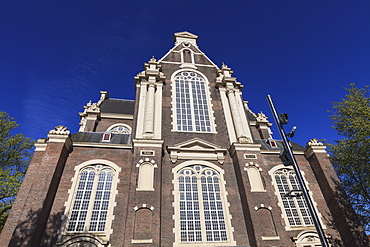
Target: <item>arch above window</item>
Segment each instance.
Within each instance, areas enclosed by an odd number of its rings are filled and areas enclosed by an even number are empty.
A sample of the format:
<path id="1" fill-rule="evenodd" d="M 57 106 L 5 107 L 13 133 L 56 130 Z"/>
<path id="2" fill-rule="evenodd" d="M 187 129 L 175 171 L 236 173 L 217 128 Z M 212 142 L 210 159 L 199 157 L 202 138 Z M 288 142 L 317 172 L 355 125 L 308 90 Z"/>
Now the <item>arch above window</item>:
<path id="1" fill-rule="evenodd" d="M 131 128 L 130 126 L 126 124 L 120 123 L 121 124 L 116 124 L 112 125 L 108 128 L 106 132 L 109 132 L 119 134 L 131 134 Z"/>
<path id="2" fill-rule="evenodd" d="M 64 238 L 62 242 L 58 242 L 57 241 L 56 246 L 65 247 L 74 247 L 78 246 L 95 247 L 103 247 L 108 246 L 108 242 L 103 240 L 97 236 L 96 236 L 92 234 L 86 233 L 84 234 L 75 234 L 71 236 L 66 236 L 68 237 Z"/>
<path id="3" fill-rule="evenodd" d="M 173 88 L 172 92 L 173 96 L 173 130 L 176 131 L 203 132 L 215 132 L 215 127 L 211 105 L 211 100 L 207 78 L 199 72 L 184 69 L 176 72 L 172 75 Z"/>
<path id="4" fill-rule="evenodd" d="M 321 246 L 320 238 L 319 237 L 316 231 L 308 230 L 307 230 L 299 233 L 297 237 L 293 237 L 292 239 L 295 243 L 297 247 L 316 247 Z"/>

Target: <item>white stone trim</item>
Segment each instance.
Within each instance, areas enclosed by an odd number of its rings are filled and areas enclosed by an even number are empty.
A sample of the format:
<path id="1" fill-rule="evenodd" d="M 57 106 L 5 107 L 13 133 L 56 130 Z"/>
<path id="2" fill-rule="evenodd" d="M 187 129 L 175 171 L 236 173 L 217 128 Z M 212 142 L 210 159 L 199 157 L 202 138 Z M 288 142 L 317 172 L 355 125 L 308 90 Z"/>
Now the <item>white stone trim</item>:
<path id="1" fill-rule="evenodd" d="M 261 236 L 262 240 L 280 240 L 280 237 L 278 236 L 262 236 L 262 238 Z"/>
<path id="2" fill-rule="evenodd" d="M 242 127 L 248 139 L 249 137 L 251 141 L 253 139 L 246 115 L 246 114 L 244 106 L 244 102 L 242 97 L 242 93 L 240 89 L 238 90 L 236 90 L 235 93 L 236 98 L 239 111 L 240 117 L 242 121 Z"/>
<path id="3" fill-rule="evenodd" d="M 244 171 L 248 172 L 247 173 L 251 189 L 251 192 L 266 192 L 262 179 L 260 172 L 262 172 L 262 168 L 260 168 L 258 164 L 254 164 L 253 162 L 249 162 L 249 164 L 247 163 L 245 164 Z M 253 174 L 251 169 L 254 169 L 257 173 L 258 174 Z M 252 176 L 255 175 L 257 176 Z"/>
<path id="4" fill-rule="evenodd" d="M 195 63 L 195 65 L 194 63 L 195 67 L 210 67 L 214 68 L 216 66 L 214 65 L 198 64 Z M 161 63 L 174 64 L 181 65 L 181 62 L 177 62 L 165 61 L 161 61 Z M 200 53 L 194 53 L 195 55 Z M 172 52 L 176 52 L 178 51 L 174 51 Z"/>
<path id="5" fill-rule="evenodd" d="M 214 67 L 218 69 L 218 66 L 210 59 L 209 59 L 207 55 L 200 50 L 196 43 L 195 44 L 191 44 L 200 52 L 198 53 L 193 53 L 198 55 L 202 55 L 213 65 L 211 66 L 207 65 L 203 65 L 199 64 L 199 66 L 201 66 Z M 178 52 L 180 51 L 175 51 L 176 47 L 182 44 L 182 42 L 176 42 L 173 48 L 168 51 L 162 58 L 158 60 L 161 63 L 171 63 L 167 61 L 162 61 L 172 52 Z M 185 42 L 186 42 L 186 40 L 182 40 Z M 198 66 L 198 64 L 195 65 Z M 180 62 L 179 64 L 181 64 Z"/>
<path id="6" fill-rule="evenodd" d="M 145 110 L 146 96 L 147 92 L 146 87 L 147 89 L 147 83 L 145 82 L 141 82 L 139 83 L 138 83 L 137 87 L 140 88 L 139 99 L 139 104 L 137 117 L 136 132 L 136 138 L 142 138 L 143 136 L 144 117 Z"/>
<path id="7" fill-rule="evenodd" d="M 309 247 L 321 246 L 321 242 L 316 230 L 302 230 L 297 236 L 291 238 L 295 242 L 295 246 L 298 247 L 306 247 L 311 246 Z M 330 242 L 329 245 L 330 246 L 331 246 Z"/>
<path id="8" fill-rule="evenodd" d="M 131 243 L 136 244 L 151 243 L 153 243 L 153 239 L 132 239 Z"/>
<path id="9" fill-rule="evenodd" d="M 104 112 L 100 113 L 101 118 L 119 119 L 127 119 L 131 120 L 133 119 L 133 115 L 129 114 L 125 114 L 109 113 L 102 113 Z"/>
<path id="10" fill-rule="evenodd" d="M 275 150 L 260 150 L 262 154 L 280 154 L 281 150 L 277 149 Z M 302 151 L 293 151 L 293 154 L 296 155 L 304 155 L 304 152 Z"/>
<path id="11" fill-rule="evenodd" d="M 79 142 L 73 142 L 73 147 L 90 147 L 105 148 L 109 148 L 126 149 L 131 149 L 132 147 L 132 145 L 128 144 L 120 144 L 102 143 L 97 143 Z"/>
<path id="12" fill-rule="evenodd" d="M 158 168 L 157 164 L 156 163 L 153 159 L 151 160 L 148 158 L 143 159 L 145 160 L 141 159 L 136 165 L 136 167 L 140 169 L 139 170 L 137 182 L 137 186 L 136 191 L 153 191 L 155 190 L 154 187 L 155 169 L 153 168 Z M 151 177 L 146 177 L 149 175 L 147 174 L 143 174 L 142 167 L 145 165 L 150 165 L 151 167 Z M 146 182 L 150 181 L 151 179 L 151 183 L 149 187 L 146 187 Z"/>
<path id="13" fill-rule="evenodd" d="M 238 151 L 247 151 L 256 152 L 260 152 L 261 144 L 247 143 L 239 144 L 241 143 L 234 143 L 230 146 L 229 151 L 230 155 L 233 156 L 234 156 L 235 152 Z"/>
<path id="14" fill-rule="evenodd" d="M 197 67 L 195 65 L 194 53 L 190 48 L 190 46 L 186 47 L 185 47 L 180 50 L 181 62 L 180 68 L 184 68 L 197 69 Z M 185 51 L 189 51 L 190 52 L 191 62 L 189 63 L 185 62 L 184 57 L 184 53 Z"/>
<path id="15" fill-rule="evenodd" d="M 120 126 L 122 126 L 128 128 L 130 132 L 130 134 L 132 133 L 132 129 L 131 126 L 127 125 L 129 124 L 121 123 L 117 123 L 115 124 L 114 124 L 108 127 L 106 131 L 110 131 L 114 128 Z"/>
<path id="16" fill-rule="evenodd" d="M 176 163 L 178 159 L 204 160 L 217 160 L 221 164 L 223 164 L 227 150 L 220 147 L 211 143 L 198 138 L 196 138 L 177 144 L 171 147 L 169 145 L 167 148 L 172 163 Z"/>
<path id="17" fill-rule="evenodd" d="M 162 98 L 163 84 L 161 83 L 156 83 L 155 101 L 155 105 L 154 124 L 154 129 L 153 138 L 156 139 L 161 139 L 162 123 Z"/>
<path id="18" fill-rule="evenodd" d="M 162 140 L 143 139 L 142 139 L 133 139 L 132 141 L 134 146 L 137 147 L 142 147 L 151 148 L 149 147 L 156 148 L 162 148 L 163 144 L 164 141 Z"/>
<path id="19" fill-rule="evenodd" d="M 226 88 L 222 87 L 220 87 L 219 90 L 221 98 L 221 102 L 222 104 L 226 122 L 229 139 L 230 143 L 233 143 L 237 141 L 237 139 L 232 117 L 229 102 L 226 93 Z"/>
<path id="20" fill-rule="evenodd" d="M 45 151 L 47 146 L 47 138 L 39 138 L 35 144 L 34 143 L 35 148 L 35 152 L 38 151 Z"/>

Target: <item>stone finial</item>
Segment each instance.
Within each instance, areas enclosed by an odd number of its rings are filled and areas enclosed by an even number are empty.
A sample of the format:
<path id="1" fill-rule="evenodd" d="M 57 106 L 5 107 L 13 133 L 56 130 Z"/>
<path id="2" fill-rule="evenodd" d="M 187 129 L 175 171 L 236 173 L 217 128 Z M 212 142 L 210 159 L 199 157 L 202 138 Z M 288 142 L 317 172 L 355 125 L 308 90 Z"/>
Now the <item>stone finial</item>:
<path id="1" fill-rule="evenodd" d="M 222 85 L 228 88 L 236 88 L 240 89 L 243 88 L 243 85 L 239 82 L 236 81 L 236 77 L 232 77 L 233 71 L 224 63 L 223 62 L 220 70 L 218 70 L 218 76 L 216 80 L 216 83 L 220 85 Z"/>
<path id="2" fill-rule="evenodd" d="M 100 91 L 101 96 L 100 97 L 99 101 L 98 101 L 97 105 L 100 106 L 104 100 L 109 99 L 109 93 L 106 91 Z"/>
<path id="3" fill-rule="evenodd" d="M 60 135 L 69 135 L 70 133 L 70 132 L 67 127 L 63 126 L 64 125 L 61 125 L 57 126 L 53 129 L 49 131 L 49 134 Z"/>
<path id="4" fill-rule="evenodd" d="M 174 37 L 175 45 L 182 44 L 180 43 L 195 45 L 193 46 L 197 46 L 197 43 L 196 43 L 198 36 L 189 32 L 185 31 L 183 32 L 179 32 L 174 34 Z"/>
<path id="5" fill-rule="evenodd" d="M 309 140 L 306 145 L 306 148 L 313 146 L 323 146 L 325 145 L 321 142 L 318 142 L 320 141 L 316 138 L 313 138 Z"/>
<path id="6" fill-rule="evenodd" d="M 134 77 L 135 81 L 139 82 L 140 81 L 143 79 L 147 80 L 149 82 L 154 83 L 158 80 L 164 80 L 165 78 L 164 74 L 160 71 L 161 67 L 161 66 L 157 60 L 153 57 L 146 63 L 144 63 L 144 71 L 141 72 Z"/>
<path id="7" fill-rule="evenodd" d="M 268 122 L 267 118 L 268 120 L 268 118 L 264 113 L 260 112 L 261 113 L 257 113 L 256 121 L 257 120 L 259 122 Z"/>
<path id="8" fill-rule="evenodd" d="M 84 112 L 90 112 L 99 113 L 100 111 L 100 107 L 99 109 L 98 103 L 91 103 L 91 99 L 89 103 L 88 102 L 86 106 L 84 106 L 85 110 Z"/>
<path id="9" fill-rule="evenodd" d="M 233 73 L 233 72 L 223 61 L 222 63 L 221 70 L 219 70 L 219 73 L 221 73 L 226 77 L 231 77 Z"/>

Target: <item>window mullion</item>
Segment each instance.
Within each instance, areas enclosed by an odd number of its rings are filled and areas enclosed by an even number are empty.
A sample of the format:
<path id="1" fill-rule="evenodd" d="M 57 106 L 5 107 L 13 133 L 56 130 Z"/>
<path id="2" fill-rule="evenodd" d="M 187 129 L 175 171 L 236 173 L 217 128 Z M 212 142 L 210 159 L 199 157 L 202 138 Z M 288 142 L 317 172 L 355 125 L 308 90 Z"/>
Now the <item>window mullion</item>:
<path id="1" fill-rule="evenodd" d="M 86 217 L 85 231 L 88 232 L 89 230 L 91 220 L 92 210 L 94 205 L 97 188 L 97 186 L 99 178 L 100 173 L 97 172 L 99 171 L 95 171 L 95 175 L 93 185 L 91 194 L 90 199 L 88 210 Z"/>
<path id="2" fill-rule="evenodd" d="M 305 222 L 303 216 L 302 217 L 301 207 L 299 206 L 297 197 L 293 197 L 292 199 L 293 199 L 296 209 L 297 212 L 299 216 L 301 223 L 302 226 L 305 226 Z M 287 181 L 289 185 L 291 191 L 294 190 L 295 185 L 294 187 L 292 184 L 290 178 L 291 175 L 288 172 L 287 177 Z"/>
<path id="3" fill-rule="evenodd" d="M 201 175 L 197 177 L 198 192 L 199 200 L 199 204 L 200 214 L 201 224 L 202 242 L 206 242 L 206 234 L 205 217 L 204 213 L 203 196 L 203 190 L 201 182 Z"/>
<path id="4" fill-rule="evenodd" d="M 190 103 L 191 113 L 192 127 L 193 131 L 196 131 L 195 119 L 195 115 L 193 94 L 192 81 L 190 80 L 188 81 L 189 89 L 189 95 Z"/>

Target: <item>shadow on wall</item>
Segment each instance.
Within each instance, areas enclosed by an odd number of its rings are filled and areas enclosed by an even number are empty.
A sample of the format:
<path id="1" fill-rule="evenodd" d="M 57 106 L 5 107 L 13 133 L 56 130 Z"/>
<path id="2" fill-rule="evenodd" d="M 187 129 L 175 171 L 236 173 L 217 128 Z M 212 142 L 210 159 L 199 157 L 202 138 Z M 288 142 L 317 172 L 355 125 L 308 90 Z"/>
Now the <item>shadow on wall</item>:
<path id="1" fill-rule="evenodd" d="M 337 179 L 333 178 L 332 177 L 332 181 L 335 185 L 334 196 L 334 200 L 338 203 L 333 203 L 334 207 L 332 206 L 331 212 L 332 218 L 328 214 L 327 220 L 329 227 L 334 229 L 340 232 L 343 242 L 337 238 L 333 237 L 332 242 L 332 246 L 351 246 L 366 247 L 370 246 L 369 240 L 352 206 L 349 201 L 347 196 L 340 183 Z M 334 215 L 338 211 L 339 215 Z M 343 216 L 340 215 L 342 213 Z"/>
<path id="2" fill-rule="evenodd" d="M 48 220 L 47 225 L 49 230 L 45 230 L 46 226 L 40 226 L 38 223 L 42 220 L 40 214 L 40 210 L 35 211 L 31 210 L 27 213 L 27 220 L 20 222 L 17 226 L 10 241 L 9 246 L 18 246 L 53 246 L 57 239 L 57 229 L 59 229 L 61 225 L 62 213 L 55 214 L 50 216 Z"/>

